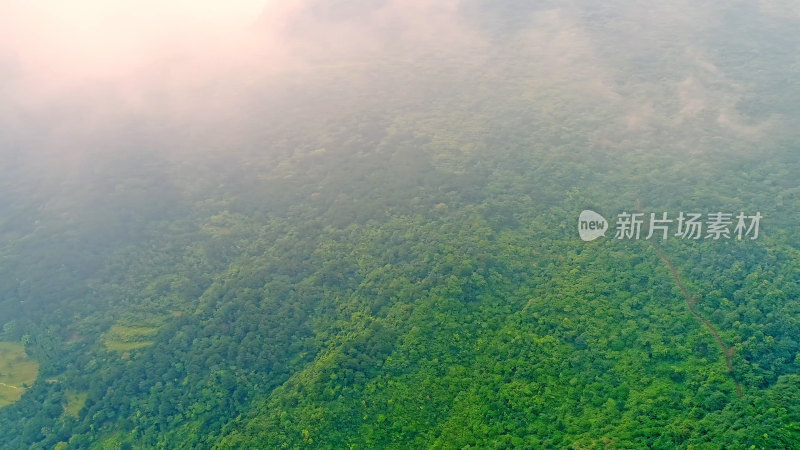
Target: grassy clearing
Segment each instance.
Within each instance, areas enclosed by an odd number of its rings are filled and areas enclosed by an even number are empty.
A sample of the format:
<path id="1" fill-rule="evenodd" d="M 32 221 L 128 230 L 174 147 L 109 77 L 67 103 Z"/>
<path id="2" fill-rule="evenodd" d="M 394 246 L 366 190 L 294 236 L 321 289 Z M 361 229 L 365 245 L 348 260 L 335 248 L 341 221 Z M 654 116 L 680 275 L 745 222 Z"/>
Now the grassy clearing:
<path id="1" fill-rule="evenodd" d="M 22 345 L 14 342 L 6 342 L 0 341 L 0 407 L 6 406 L 17 401 L 29 386 L 33 384 L 37 377 L 39 366 L 37 362 L 27 356 Z"/>
<path id="2" fill-rule="evenodd" d="M 103 336 L 103 341 L 108 351 L 126 352 L 151 345 L 154 343 L 150 338 L 157 333 L 159 327 L 143 326 L 134 326 L 114 325 Z"/>
<path id="3" fill-rule="evenodd" d="M 67 391 L 65 394 L 66 404 L 64 407 L 64 414 L 67 416 L 76 417 L 77 418 L 80 411 L 84 407 L 88 397 L 87 393 L 71 391 Z"/>

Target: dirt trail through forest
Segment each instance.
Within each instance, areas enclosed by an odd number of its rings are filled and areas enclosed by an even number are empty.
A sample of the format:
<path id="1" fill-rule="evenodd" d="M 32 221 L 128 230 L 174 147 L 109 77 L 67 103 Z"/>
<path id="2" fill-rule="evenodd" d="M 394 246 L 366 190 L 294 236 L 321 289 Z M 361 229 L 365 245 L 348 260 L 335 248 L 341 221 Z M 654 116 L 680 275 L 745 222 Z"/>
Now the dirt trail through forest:
<path id="1" fill-rule="evenodd" d="M 730 347 L 726 346 L 715 326 L 697 312 L 695 308 L 697 301 L 689 292 L 681 280 L 674 265 L 659 247 L 650 241 L 653 247 L 659 256 L 665 263 L 668 267 L 673 278 L 685 297 L 687 307 L 693 316 L 705 325 L 705 326 L 713 335 L 719 347 L 722 351 L 724 355 L 728 372 L 735 383 L 736 391 L 739 398 L 743 398 L 743 392 L 740 383 L 737 381 L 732 363 L 732 357 L 735 351 L 734 345 Z"/>

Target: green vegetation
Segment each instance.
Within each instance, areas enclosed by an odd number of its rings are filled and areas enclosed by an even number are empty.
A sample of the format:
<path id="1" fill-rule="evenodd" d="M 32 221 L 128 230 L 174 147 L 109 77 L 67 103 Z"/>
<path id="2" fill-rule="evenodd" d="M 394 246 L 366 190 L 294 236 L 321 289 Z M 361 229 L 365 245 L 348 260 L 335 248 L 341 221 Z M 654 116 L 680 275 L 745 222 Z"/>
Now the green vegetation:
<path id="1" fill-rule="evenodd" d="M 84 393 L 71 391 L 67 391 L 64 395 L 66 403 L 64 410 L 64 414 L 70 417 L 77 418 L 81 410 L 85 407 L 88 396 L 88 394 Z"/>
<path id="2" fill-rule="evenodd" d="M 107 349 L 112 351 L 125 352 L 153 345 L 154 341 L 148 340 L 158 332 L 158 327 L 136 326 L 113 325 L 103 336 L 103 342 Z"/>
<path id="3" fill-rule="evenodd" d="M 461 1 L 456 20 L 419 44 L 387 38 L 385 59 L 364 51 L 339 64 L 316 54 L 318 66 L 270 75 L 250 90 L 235 123 L 199 124 L 125 117 L 103 141 L 65 169 L 40 166 L 46 157 L 3 161 L 0 194 L 0 382 L 31 386 L 24 394 L 0 390 L 0 448 L 622 448 L 795 448 L 800 440 L 800 148 L 797 129 L 800 69 L 796 61 L 798 17 L 737 5 L 685 7 L 584 2 L 568 7 L 471 1 Z M 761 213 L 764 217 L 758 240 L 614 240 L 614 216 L 633 211 Z M 612 226 L 605 238 L 583 243 L 576 234 L 577 216 L 585 208 L 603 213 Z M 312 1 L 307 20 L 359 25 L 349 14 Z M 10 135 L 11 146 L 43 142 L 26 135 Z"/>
<path id="4" fill-rule="evenodd" d="M 25 391 L 33 384 L 37 377 L 38 367 L 38 363 L 27 356 L 23 346 L 17 343 L 0 341 L 0 407 L 6 406 L 19 400 Z"/>

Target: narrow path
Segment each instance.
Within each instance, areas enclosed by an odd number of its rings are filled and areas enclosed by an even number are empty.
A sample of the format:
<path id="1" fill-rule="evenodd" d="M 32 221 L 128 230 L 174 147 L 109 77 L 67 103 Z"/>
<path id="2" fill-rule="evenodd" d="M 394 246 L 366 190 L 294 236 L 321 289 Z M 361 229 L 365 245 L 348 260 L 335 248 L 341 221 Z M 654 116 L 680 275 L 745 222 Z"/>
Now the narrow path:
<path id="1" fill-rule="evenodd" d="M 0 382 L 0 385 L 17 390 L 22 390 L 24 389 L 16 386 L 10 385 L 9 385 L 5 383 Z"/>
<path id="2" fill-rule="evenodd" d="M 661 259 L 665 262 L 669 269 L 673 278 L 685 297 L 687 306 L 692 315 L 697 319 L 704 324 L 707 329 L 712 333 L 719 347 L 722 351 L 724 355 L 728 372 L 735 384 L 737 394 L 739 398 L 743 398 L 743 392 L 740 383 L 737 381 L 732 363 L 732 357 L 735 351 L 735 346 L 729 347 L 725 345 L 717 329 L 705 318 L 699 314 L 695 308 L 697 301 L 689 292 L 681 280 L 674 265 L 668 258 L 661 249 L 656 246 L 651 240 L 650 242 Z"/>

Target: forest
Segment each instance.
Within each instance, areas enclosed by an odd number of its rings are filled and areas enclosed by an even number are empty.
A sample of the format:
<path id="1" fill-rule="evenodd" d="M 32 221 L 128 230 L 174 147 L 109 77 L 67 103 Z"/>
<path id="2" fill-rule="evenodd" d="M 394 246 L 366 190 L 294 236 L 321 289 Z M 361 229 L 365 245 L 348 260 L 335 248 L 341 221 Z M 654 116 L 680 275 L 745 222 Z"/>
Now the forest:
<path id="1" fill-rule="evenodd" d="M 104 85 L 73 93 L 42 109 L 0 106 L 0 449 L 277 448 L 561 448 L 768 449 L 800 446 L 800 86 L 800 10 L 780 1 L 641 4 L 634 2 L 545 2 L 461 0 L 434 7 L 424 2 L 306 2 L 292 15 L 294 60 L 281 69 L 258 70 L 208 82 L 187 94 L 202 113 L 164 112 L 169 86 L 152 86 L 152 111 L 114 109 L 116 90 Z M 669 239 L 618 239 L 613 235 L 619 213 L 714 213 L 741 213 L 762 215 L 758 239 L 680 239 L 673 223 Z M 593 210 L 609 220 L 606 236 L 586 243 L 578 236 L 578 215 Z M 217 98 L 236 98 L 221 111 L 212 110 Z"/>

